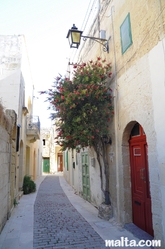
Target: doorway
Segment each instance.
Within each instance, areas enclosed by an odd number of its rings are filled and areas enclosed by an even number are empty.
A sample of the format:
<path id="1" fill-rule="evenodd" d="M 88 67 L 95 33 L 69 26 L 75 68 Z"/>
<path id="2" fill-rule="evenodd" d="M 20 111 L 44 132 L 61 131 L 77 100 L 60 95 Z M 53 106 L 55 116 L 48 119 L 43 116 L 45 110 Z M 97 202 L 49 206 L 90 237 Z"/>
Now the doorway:
<path id="1" fill-rule="evenodd" d="M 43 158 L 43 173 L 50 173 L 50 159 L 48 158 Z"/>
<path id="2" fill-rule="evenodd" d="M 58 172 L 62 172 L 63 170 L 63 154 L 58 153 L 58 158 L 57 162 L 58 166 L 57 164 L 58 168 Z"/>
<path id="3" fill-rule="evenodd" d="M 148 162 L 148 147 L 147 145 L 145 132 L 144 132 L 142 127 L 137 123 L 136 123 L 133 128 L 131 132 L 130 141 L 129 139 L 130 155 L 131 174 L 132 190 L 132 204 L 133 222 L 134 224 L 151 235 L 153 236 L 152 214 L 151 209 L 151 201 L 149 181 Z"/>
<path id="4" fill-rule="evenodd" d="M 88 201 L 90 202 L 90 182 L 89 169 L 88 154 L 87 152 L 83 152 L 81 156 L 82 158 L 82 180 L 83 194 L 83 198 Z"/>

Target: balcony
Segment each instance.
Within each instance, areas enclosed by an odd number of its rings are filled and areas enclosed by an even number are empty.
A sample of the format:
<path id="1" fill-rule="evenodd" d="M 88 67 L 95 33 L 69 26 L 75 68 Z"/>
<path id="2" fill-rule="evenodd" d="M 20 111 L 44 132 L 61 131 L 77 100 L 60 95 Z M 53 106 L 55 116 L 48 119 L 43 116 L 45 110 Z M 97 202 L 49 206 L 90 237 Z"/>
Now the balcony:
<path id="1" fill-rule="evenodd" d="M 35 142 L 35 141 L 40 139 L 40 124 L 39 117 L 37 116 L 33 116 L 29 115 L 31 116 L 27 116 L 27 128 L 26 126 L 27 130 L 26 128 L 27 139 L 31 141 L 29 142 L 33 142 L 31 143 Z"/>

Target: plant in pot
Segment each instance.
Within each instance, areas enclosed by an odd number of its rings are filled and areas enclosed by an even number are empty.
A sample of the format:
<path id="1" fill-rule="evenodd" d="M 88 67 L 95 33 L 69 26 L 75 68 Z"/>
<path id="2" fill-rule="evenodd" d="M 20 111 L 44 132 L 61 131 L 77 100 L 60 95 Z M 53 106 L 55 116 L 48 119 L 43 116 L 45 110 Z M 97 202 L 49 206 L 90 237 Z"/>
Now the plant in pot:
<path id="1" fill-rule="evenodd" d="M 24 176 L 23 185 L 23 191 L 25 195 L 36 191 L 36 184 L 34 182 L 31 178 L 31 176 L 26 175 Z"/>

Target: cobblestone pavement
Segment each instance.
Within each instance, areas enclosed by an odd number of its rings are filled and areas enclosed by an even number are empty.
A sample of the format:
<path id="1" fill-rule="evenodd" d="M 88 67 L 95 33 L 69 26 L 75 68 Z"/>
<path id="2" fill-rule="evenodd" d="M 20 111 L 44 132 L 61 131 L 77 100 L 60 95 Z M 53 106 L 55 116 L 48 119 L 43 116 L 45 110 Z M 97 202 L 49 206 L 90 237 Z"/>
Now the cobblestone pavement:
<path id="1" fill-rule="evenodd" d="M 37 195 L 34 207 L 34 231 L 33 248 L 36 249 L 76 249 L 100 249 L 105 248 L 105 242 L 96 232 L 90 225 L 79 213 L 73 206 L 70 202 L 65 194 L 62 189 L 59 182 L 59 176 L 47 176 L 41 184 Z"/>

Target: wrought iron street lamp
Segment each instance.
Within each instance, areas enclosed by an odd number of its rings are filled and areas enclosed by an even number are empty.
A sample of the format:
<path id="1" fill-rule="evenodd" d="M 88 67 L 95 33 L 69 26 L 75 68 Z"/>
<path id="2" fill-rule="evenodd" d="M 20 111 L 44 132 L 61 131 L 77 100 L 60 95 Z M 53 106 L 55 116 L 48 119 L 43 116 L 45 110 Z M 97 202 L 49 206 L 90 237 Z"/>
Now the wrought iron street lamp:
<path id="1" fill-rule="evenodd" d="M 102 137 L 105 144 L 110 144 L 111 145 L 112 144 L 112 140 L 111 137 L 107 136 L 108 135 L 103 135 Z"/>
<path id="2" fill-rule="evenodd" d="M 66 38 L 68 38 L 70 46 L 70 48 L 77 48 L 77 50 L 79 46 L 81 41 L 81 37 L 83 37 L 85 41 L 88 38 L 94 40 L 102 45 L 103 45 L 103 51 L 105 52 L 109 52 L 109 44 L 108 44 L 110 37 L 108 40 L 106 39 L 94 37 L 88 36 L 84 36 L 82 35 L 83 31 L 79 31 L 77 27 L 73 23 L 73 27 L 69 30 Z"/>
<path id="3" fill-rule="evenodd" d="M 71 48 L 77 48 L 79 47 L 81 38 L 83 31 L 79 31 L 78 29 L 75 25 L 74 23 L 73 26 L 70 30 L 69 30 L 66 38 L 68 38 L 69 42 Z"/>

